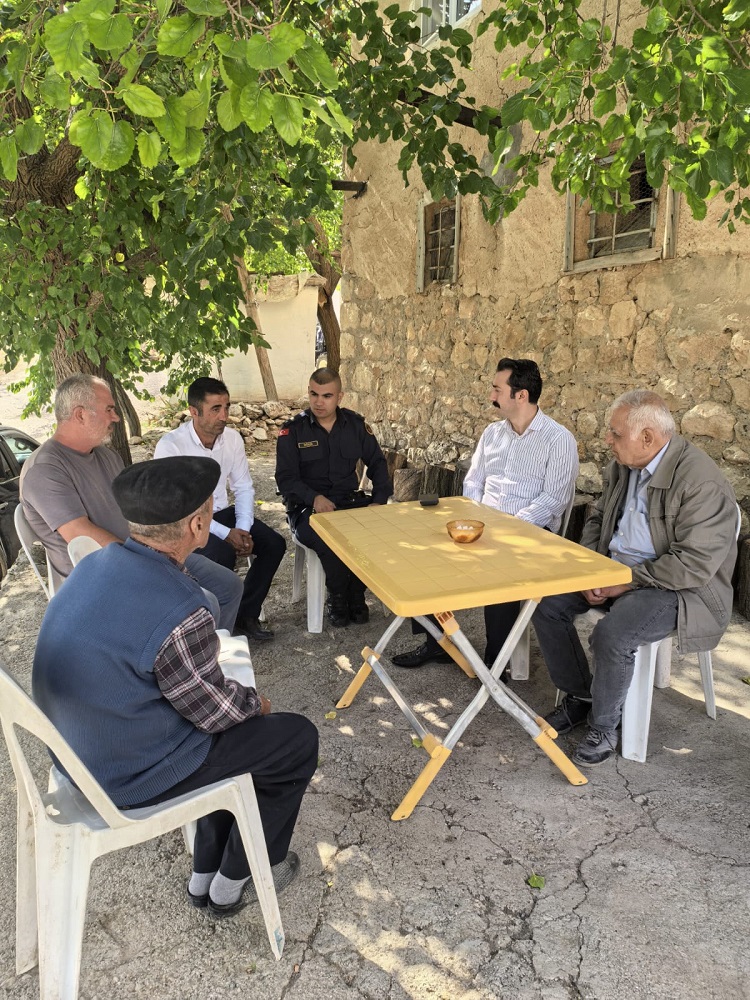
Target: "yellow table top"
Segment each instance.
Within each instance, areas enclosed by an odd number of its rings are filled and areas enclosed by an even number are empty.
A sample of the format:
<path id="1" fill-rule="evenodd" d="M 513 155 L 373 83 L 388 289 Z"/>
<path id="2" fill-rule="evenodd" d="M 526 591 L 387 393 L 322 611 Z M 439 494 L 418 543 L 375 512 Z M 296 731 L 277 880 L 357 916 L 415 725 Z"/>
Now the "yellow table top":
<path id="1" fill-rule="evenodd" d="M 515 600 L 522 600 L 631 582 L 630 568 L 521 520 L 464 497 L 441 498 L 437 506 L 423 508 L 418 502 L 400 503 L 317 514 L 310 518 L 310 525 L 325 542 L 396 615 L 409 617 L 444 611 L 452 611 Z M 485 522 L 482 538 L 470 544 L 456 544 L 447 533 L 446 522 L 465 517 Z"/>

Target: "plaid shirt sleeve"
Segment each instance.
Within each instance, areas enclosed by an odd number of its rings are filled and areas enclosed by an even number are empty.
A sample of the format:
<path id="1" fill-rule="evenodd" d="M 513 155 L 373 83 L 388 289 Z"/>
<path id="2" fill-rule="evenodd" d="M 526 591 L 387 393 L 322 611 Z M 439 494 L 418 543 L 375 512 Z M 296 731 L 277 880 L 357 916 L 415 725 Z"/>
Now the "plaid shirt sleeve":
<path id="1" fill-rule="evenodd" d="M 174 629 L 159 649 L 154 665 L 154 673 L 161 692 L 180 714 L 204 732 L 218 733 L 261 713 L 261 701 L 255 689 L 245 687 L 236 681 L 225 678 L 218 661 L 220 645 L 213 618 L 205 608 L 199 608 Z"/>

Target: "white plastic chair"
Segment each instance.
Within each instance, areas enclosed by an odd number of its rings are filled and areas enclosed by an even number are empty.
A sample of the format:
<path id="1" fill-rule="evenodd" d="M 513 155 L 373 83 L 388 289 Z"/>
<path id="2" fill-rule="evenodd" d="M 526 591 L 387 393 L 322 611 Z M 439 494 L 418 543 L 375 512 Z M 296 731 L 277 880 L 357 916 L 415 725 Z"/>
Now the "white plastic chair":
<path id="1" fill-rule="evenodd" d="M 311 633 L 321 633 L 323 629 L 323 616 L 325 597 L 325 574 L 319 558 L 315 552 L 298 541 L 293 532 L 292 537 L 295 546 L 294 553 L 292 603 L 296 603 L 302 598 L 302 589 L 303 573 L 307 565 L 307 631 Z"/>
<path id="2" fill-rule="evenodd" d="M 27 521 L 20 502 L 14 511 L 14 525 L 20 542 L 26 556 L 43 590 L 48 601 L 52 598 L 66 579 L 54 569 L 42 541 Z M 45 553 L 48 579 L 46 583 L 40 572 L 32 553 L 32 548 L 35 543 L 41 545 Z"/>
<path id="3" fill-rule="evenodd" d="M 228 779 L 154 806 L 119 811 L 48 719 L 0 664 L 0 719 L 17 783 L 16 968 L 17 976 L 39 964 L 40 1000 L 77 1000 L 81 952 L 91 862 L 105 854 L 152 839 L 218 810 L 228 810 L 236 817 L 257 891 L 272 951 L 280 959 L 285 940 L 251 775 Z M 48 747 L 75 781 L 75 786 L 57 771 L 48 792 L 41 795 L 17 737 L 15 726 L 32 733 Z"/>
<path id="4" fill-rule="evenodd" d="M 68 555 L 74 567 L 87 555 L 100 549 L 101 545 L 94 539 L 86 535 L 80 535 L 72 539 L 68 544 Z"/>
<path id="5" fill-rule="evenodd" d="M 530 644 L 530 625 L 528 625 L 510 657 L 510 675 L 513 680 L 529 680 Z M 575 498 L 575 490 L 574 488 L 562 516 L 560 527 L 557 533 L 560 537 L 565 537 Z"/>

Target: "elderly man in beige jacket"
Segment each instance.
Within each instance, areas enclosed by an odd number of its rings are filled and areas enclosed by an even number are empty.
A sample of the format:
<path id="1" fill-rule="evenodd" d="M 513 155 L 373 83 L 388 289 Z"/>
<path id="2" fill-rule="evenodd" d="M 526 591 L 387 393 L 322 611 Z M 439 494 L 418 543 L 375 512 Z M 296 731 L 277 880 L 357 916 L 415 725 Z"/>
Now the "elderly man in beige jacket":
<path id="1" fill-rule="evenodd" d="M 560 706 L 545 718 L 561 735 L 588 720 L 589 731 L 572 758 L 578 765 L 595 766 L 614 756 L 623 703 L 633 676 L 636 649 L 642 644 L 660 640 L 676 630 L 679 648 L 684 652 L 709 650 L 717 645 L 730 619 L 733 597 L 731 578 L 736 556 L 737 507 L 732 488 L 715 463 L 707 455 L 675 433 L 675 423 L 664 400 L 649 390 L 636 390 L 621 395 L 611 406 L 606 440 L 615 458 L 605 472 L 603 493 L 583 531 L 581 544 L 632 567 L 633 583 L 547 598 L 541 602 L 532 620 L 553 683 L 567 694 Z M 589 643 L 596 667 L 593 678 L 573 621 L 593 606 L 607 612 L 594 629 Z"/>

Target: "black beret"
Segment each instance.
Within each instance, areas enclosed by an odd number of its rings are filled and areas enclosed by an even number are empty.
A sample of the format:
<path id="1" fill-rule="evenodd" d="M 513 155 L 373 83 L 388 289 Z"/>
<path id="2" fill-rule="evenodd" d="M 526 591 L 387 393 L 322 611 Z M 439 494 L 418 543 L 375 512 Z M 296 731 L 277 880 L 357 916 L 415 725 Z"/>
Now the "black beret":
<path id="1" fill-rule="evenodd" d="M 198 510 L 213 492 L 219 480 L 221 472 L 220 465 L 211 458 L 187 456 L 173 456 L 133 464 L 119 473 L 112 483 L 113 493 L 123 515 L 128 521 L 145 525 L 156 525 L 176 522 Z"/>

